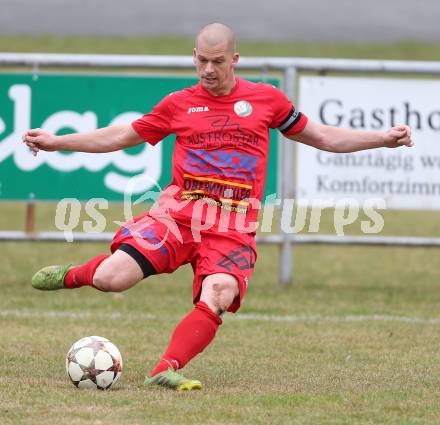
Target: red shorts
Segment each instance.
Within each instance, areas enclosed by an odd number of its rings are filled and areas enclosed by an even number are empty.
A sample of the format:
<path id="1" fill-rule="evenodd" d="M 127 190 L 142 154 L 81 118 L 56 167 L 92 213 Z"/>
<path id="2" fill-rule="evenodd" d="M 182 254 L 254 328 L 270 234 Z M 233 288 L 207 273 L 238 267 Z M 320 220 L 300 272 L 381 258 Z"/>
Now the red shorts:
<path id="1" fill-rule="evenodd" d="M 193 294 L 194 303 L 199 300 L 201 292 L 203 279 L 207 276 L 216 273 L 228 273 L 237 279 L 239 287 L 239 294 L 227 311 L 236 312 L 246 291 L 257 257 L 256 250 L 255 233 L 241 233 L 236 231 L 220 232 L 216 229 L 212 229 L 196 231 L 192 230 L 190 220 L 184 220 L 180 217 L 171 219 L 164 216 L 153 216 L 148 212 L 137 217 L 119 229 L 115 236 L 111 245 L 112 252 L 118 249 L 121 244 L 128 244 L 132 246 L 150 261 L 157 273 L 172 273 L 182 265 L 190 263 L 194 271 Z"/>

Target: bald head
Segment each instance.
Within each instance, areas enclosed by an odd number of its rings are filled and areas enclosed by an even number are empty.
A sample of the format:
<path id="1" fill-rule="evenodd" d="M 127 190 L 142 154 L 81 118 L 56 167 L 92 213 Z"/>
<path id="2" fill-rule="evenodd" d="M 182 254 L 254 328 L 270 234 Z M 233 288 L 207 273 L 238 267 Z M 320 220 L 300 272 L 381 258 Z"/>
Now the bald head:
<path id="1" fill-rule="evenodd" d="M 193 56 L 202 87 L 209 91 L 213 96 L 229 94 L 236 83 L 234 69 L 239 59 L 239 53 L 235 51 L 235 39 L 233 31 L 226 25 L 219 23 L 212 23 L 201 29 L 196 38 L 193 52 Z"/>
<path id="2" fill-rule="evenodd" d="M 222 44 L 226 43 L 226 49 L 230 54 L 234 54 L 236 49 L 235 42 L 235 37 L 234 33 L 231 28 L 223 24 L 219 23 L 213 23 L 208 25 L 201 29 L 196 38 L 195 43 L 197 49 L 201 43 L 205 44 L 210 47 L 213 47 Z"/>

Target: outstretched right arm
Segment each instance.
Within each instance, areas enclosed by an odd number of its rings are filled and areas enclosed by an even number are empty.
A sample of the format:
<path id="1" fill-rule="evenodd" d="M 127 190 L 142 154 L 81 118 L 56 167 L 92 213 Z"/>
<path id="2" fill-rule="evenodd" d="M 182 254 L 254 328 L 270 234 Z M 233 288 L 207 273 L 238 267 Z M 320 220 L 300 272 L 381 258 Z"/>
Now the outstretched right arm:
<path id="1" fill-rule="evenodd" d="M 40 129 L 33 129 L 26 131 L 23 135 L 23 141 L 32 151 L 36 156 L 39 150 L 48 151 L 59 151 L 57 150 L 97 153 L 111 152 L 140 144 L 145 142 L 134 129 L 131 125 L 114 125 L 88 132 L 58 136 L 50 134 Z"/>

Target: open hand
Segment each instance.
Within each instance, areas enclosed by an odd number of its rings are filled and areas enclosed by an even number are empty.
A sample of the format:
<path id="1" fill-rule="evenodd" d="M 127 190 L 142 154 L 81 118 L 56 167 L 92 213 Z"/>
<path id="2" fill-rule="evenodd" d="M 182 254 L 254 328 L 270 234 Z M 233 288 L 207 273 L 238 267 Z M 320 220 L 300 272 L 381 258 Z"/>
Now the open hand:
<path id="1" fill-rule="evenodd" d="M 40 150 L 47 151 L 53 151 L 57 150 L 55 143 L 55 136 L 44 131 L 39 128 L 27 130 L 23 135 L 22 139 L 25 144 L 32 150 L 32 153 L 35 157 Z"/>

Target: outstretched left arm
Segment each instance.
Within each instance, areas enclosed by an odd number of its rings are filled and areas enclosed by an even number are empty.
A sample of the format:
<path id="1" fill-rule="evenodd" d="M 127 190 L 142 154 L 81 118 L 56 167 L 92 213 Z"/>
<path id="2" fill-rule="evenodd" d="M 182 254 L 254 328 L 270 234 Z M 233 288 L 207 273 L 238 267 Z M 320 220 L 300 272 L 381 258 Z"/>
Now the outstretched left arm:
<path id="1" fill-rule="evenodd" d="M 309 119 L 305 128 L 299 133 L 285 136 L 288 138 L 314 147 L 321 150 L 338 153 L 348 153 L 363 150 L 383 147 L 394 148 L 402 146 L 412 147 L 413 143 L 411 139 L 411 130 L 409 126 L 403 125 L 393 127 L 384 132 L 379 132 L 361 131 L 336 127 L 314 123 Z"/>

